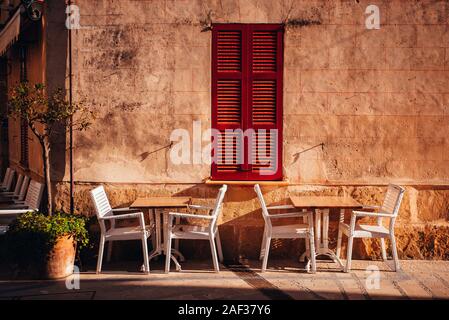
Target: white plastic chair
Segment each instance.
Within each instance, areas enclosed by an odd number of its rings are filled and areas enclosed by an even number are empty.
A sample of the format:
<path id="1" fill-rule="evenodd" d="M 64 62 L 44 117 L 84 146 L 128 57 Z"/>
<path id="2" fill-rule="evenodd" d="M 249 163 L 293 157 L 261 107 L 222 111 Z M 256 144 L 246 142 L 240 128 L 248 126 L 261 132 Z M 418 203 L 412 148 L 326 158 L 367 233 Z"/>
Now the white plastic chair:
<path id="1" fill-rule="evenodd" d="M 304 238 L 306 241 L 306 249 L 308 246 L 312 269 L 312 273 L 316 273 L 316 261 L 313 224 L 313 213 L 309 211 L 294 212 L 279 214 L 270 214 L 268 210 L 289 209 L 295 209 L 295 207 L 291 205 L 284 205 L 267 207 L 261 191 L 260 186 L 257 184 L 253 186 L 262 208 L 262 212 L 265 223 L 260 255 L 260 260 L 263 259 L 262 268 L 262 272 L 266 271 L 271 241 L 271 239 L 289 239 Z M 307 223 L 299 224 L 293 224 L 278 226 L 272 226 L 272 219 L 288 218 L 292 218 L 294 217 L 302 218 L 307 217 Z"/>
<path id="2" fill-rule="evenodd" d="M 21 184 L 20 185 L 20 189 L 17 193 L 17 185 L 14 192 L 10 192 L 0 197 L 0 210 L 1 208 L 10 207 L 16 205 L 25 205 L 25 202 L 24 202 L 27 191 L 30 184 L 30 178 L 26 176 L 24 176 Z"/>
<path id="3" fill-rule="evenodd" d="M 14 191 L 2 192 L 0 194 L 0 202 L 7 201 L 13 199 L 17 199 L 20 193 L 21 187 L 24 180 L 24 176 L 21 174 L 19 174 L 14 188 Z"/>
<path id="4" fill-rule="evenodd" d="M 25 200 L 22 204 L 13 204 L 9 206 L 5 209 L 0 209 L 0 223 L 2 224 L 0 227 L 0 234 L 5 233 L 8 229 L 7 225 L 13 220 L 20 214 L 25 213 L 31 211 L 38 211 L 40 206 L 41 201 L 44 188 L 44 185 L 33 180 L 30 183 L 27 194 Z"/>
<path id="5" fill-rule="evenodd" d="M 13 169 L 7 168 L 6 172 L 5 173 L 4 179 L 1 186 L 0 187 L 0 191 L 3 192 L 9 192 L 11 189 L 15 172 Z"/>
<path id="6" fill-rule="evenodd" d="M 100 186 L 90 191 L 91 197 L 94 204 L 101 231 L 96 273 L 101 273 L 103 257 L 105 243 L 109 240 L 108 255 L 107 259 L 110 259 L 112 247 L 112 241 L 137 240 L 141 240 L 142 244 L 144 263 L 144 272 L 150 273 L 148 254 L 147 240 L 151 235 L 152 226 L 146 226 L 143 213 L 137 210 L 128 208 L 112 209 L 109 202 L 103 186 Z M 115 227 L 115 221 L 120 219 L 139 219 L 139 226 L 125 227 Z M 106 221 L 110 221 L 110 227 L 106 228 Z M 130 212 L 132 213 L 122 214 L 125 212 Z M 115 213 L 123 213 L 121 214 L 113 215 Z"/>
<path id="7" fill-rule="evenodd" d="M 19 193 L 17 197 L 17 201 L 24 201 L 27 191 L 28 188 L 30 183 L 30 179 L 28 176 L 24 176 Z M 16 196 L 13 197 L 16 198 Z"/>
<path id="8" fill-rule="evenodd" d="M 395 271 L 398 271 L 400 268 L 394 232 L 394 227 L 404 193 L 405 189 L 397 185 L 389 184 L 382 206 L 377 206 L 366 207 L 379 210 L 375 212 L 361 211 L 354 210 L 352 213 L 350 223 L 348 224 L 344 222 L 344 216 L 340 218 L 337 245 L 337 250 L 336 254 L 339 259 L 341 249 L 342 235 L 344 234 L 348 237 L 347 258 L 345 269 L 345 272 L 349 272 L 351 269 L 353 242 L 354 238 L 380 238 L 382 257 L 385 262 L 387 258 L 384 239 L 389 238 L 391 242 Z M 371 225 L 361 224 L 355 221 L 359 217 L 377 217 L 377 225 Z M 389 218 L 389 228 L 383 227 L 383 218 Z"/>
<path id="9" fill-rule="evenodd" d="M 10 175 L 11 168 L 7 168 L 3 177 L 3 180 L 0 186 L 0 191 L 3 191 L 6 187 L 6 185 L 9 179 Z"/>
<path id="10" fill-rule="evenodd" d="M 209 210 L 209 214 L 205 215 L 194 214 L 173 212 L 169 212 L 165 233 L 166 240 L 165 242 L 166 248 L 165 252 L 166 256 L 165 272 L 168 273 L 170 268 L 172 239 L 208 240 L 209 240 L 214 268 L 215 272 L 219 272 L 219 261 L 223 263 L 223 257 L 221 244 L 217 221 L 219 215 L 222 210 L 222 204 L 228 186 L 224 185 L 220 189 L 214 207 L 201 206 L 197 205 L 190 205 L 189 207 L 193 209 L 202 209 Z M 205 219 L 209 221 L 208 226 L 196 226 L 177 224 L 173 225 L 173 220 L 175 217 L 184 218 Z M 218 259 L 217 256 L 217 250 L 218 252 Z"/>

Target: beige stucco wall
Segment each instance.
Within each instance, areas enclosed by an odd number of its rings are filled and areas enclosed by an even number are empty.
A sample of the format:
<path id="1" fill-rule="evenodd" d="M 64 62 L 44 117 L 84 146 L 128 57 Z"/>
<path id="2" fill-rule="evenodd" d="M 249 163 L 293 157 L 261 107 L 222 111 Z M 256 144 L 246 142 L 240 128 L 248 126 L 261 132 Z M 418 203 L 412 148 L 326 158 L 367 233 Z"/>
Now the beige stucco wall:
<path id="1" fill-rule="evenodd" d="M 449 154 L 448 149 L 449 117 L 449 36 L 446 2 L 439 1 L 335 1 L 158 1 L 78 1 L 83 28 L 74 33 L 75 88 L 80 97 L 86 97 L 101 114 L 93 129 L 77 138 L 76 176 L 80 181 L 199 183 L 211 173 L 208 165 L 172 165 L 167 150 L 155 151 L 169 143 L 170 132 L 177 128 L 192 129 L 193 120 L 201 120 L 204 130 L 210 126 L 211 31 L 202 32 L 202 22 L 210 14 L 212 22 L 275 23 L 297 19 L 313 21 L 320 24 L 299 27 L 287 26 L 285 35 L 284 120 L 284 175 L 293 183 L 332 183 L 381 184 L 393 181 L 400 183 L 448 184 L 449 178 Z M 364 10 L 368 4 L 378 4 L 382 21 L 380 30 L 366 30 Z M 317 148 L 295 156 L 298 152 L 323 142 L 324 148 Z"/>
<path id="2" fill-rule="evenodd" d="M 21 158 L 20 127 L 20 120 L 10 118 L 8 125 L 9 151 L 9 165 L 21 173 L 26 173 L 36 180 L 42 180 L 43 174 L 42 170 L 43 164 L 41 147 L 38 140 L 30 129 L 28 129 L 28 167 L 24 167 L 20 162 Z M 41 22 L 38 22 L 21 32 L 21 36 L 24 43 L 27 43 L 27 78 L 30 83 L 45 83 L 45 57 L 43 49 L 44 44 L 41 29 Z M 8 90 L 12 90 L 12 88 L 20 82 L 20 51 L 17 43 L 7 52 L 8 61 L 10 65 L 10 72 L 7 76 Z"/>
<path id="3" fill-rule="evenodd" d="M 428 242 L 421 242 L 418 230 L 435 227 L 437 236 L 447 236 L 446 226 L 449 215 L 448 187 L 449 182 L 449 4 L 445 1 L 276 1 L 266 0 L 192 1 L 174 0 L 136 1 L 100 1 L 78 0 L 82 29 L 74 31 L 74 89 L 77 99 L 85 99 L 99 114 L 91 130 L 75 135 L 75 169 L 77 210 L 92 214 L 87 191 L 93 183 L 106 183 L 114 206 L 129 203 L 139 195 L 181 194 L 193 196 L 197 202 L 212 197 L 217 188 L 200 184 L 210 173 L 209 165 L 173 165 L 167 149 L 160 149 L 169 144 L 171 130 L 182 128 L 191 132 L 193 121 L 201 121 L 203 129 L 210 127 L 211 105 L 211 31 L 201 32 L 207 22 L 250 23 L 287 23 L 284 41 L 284 173 L 292 186 L 266 189 L 269 202 L 285 202 L 289 194 L 311 193 L 324 194 L 350 194 L 364 203 L 379 202 L 385 189 L 377 186 L 391 182 L 409 185 L 400 216 L 403 238 L 401 252 L 414 249 L 413 257 L 429 257 Z M 255 195 L 250 187 L 232 186 L 227 198 L 221 224 L 225 246 L 234 248 L 233 257 L 257 251 L 259 240 L 247 239 L 248 235 L 261 234 L 262 222 Z M 380 30 L 366 30 L 364 10 L 371 3 L 380 7 L 381 25 Z M 67 184 L 59 183 L 57 199 L 58 207 L 67 208 Z M 296 154 L 322 142 L 325 146 Z M 436 257 L 447 257 L 445 246 Z M 363 247 L 369 256 L 370 245 Z M 306 25 L 292 26 L 295 21 Z"/>

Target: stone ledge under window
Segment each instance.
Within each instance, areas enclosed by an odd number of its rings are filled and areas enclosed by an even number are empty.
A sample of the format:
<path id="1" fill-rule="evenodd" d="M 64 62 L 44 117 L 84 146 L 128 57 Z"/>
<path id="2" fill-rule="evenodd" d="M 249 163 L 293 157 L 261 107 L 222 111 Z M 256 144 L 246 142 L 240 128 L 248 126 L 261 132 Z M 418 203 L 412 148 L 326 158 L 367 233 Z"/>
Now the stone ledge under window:
<path id="1" fill-rule="evenodd" d="M 224 185 L 222 184 L 231 185 L 247 185 L 251 186 L 257 184 L 261 185 L 262 186 L 287 186 L 289 185 L 289 181 L 285 179 L 284 180 L 274 181 L 241 181 L 229 180 L 231 181 L 225 180 L 212 180 L 209 178 L 204 181 L 205 184 L 210 185 Z"/>

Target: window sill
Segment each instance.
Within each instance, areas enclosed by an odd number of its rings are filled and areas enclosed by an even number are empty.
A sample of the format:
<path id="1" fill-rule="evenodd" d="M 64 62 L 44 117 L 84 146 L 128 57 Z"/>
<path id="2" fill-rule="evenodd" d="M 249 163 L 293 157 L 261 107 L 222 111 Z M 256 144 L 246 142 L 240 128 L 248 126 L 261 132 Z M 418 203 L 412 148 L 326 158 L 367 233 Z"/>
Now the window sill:
<path id="1" fill-rule="evenodd" d="M 258 184 L 262 186 L 286 186 L 290 185 L 288 180 L 270 181 L 237 181 L 231 180 L 233 181 L 221 180 L 212 180 L 210 178 L 206 179 L 204 183 L 207 185 L 224 185 L 222 184 L 231 185 L 241 185 L 246 186 L 244 185 L 252 186 L 256 184 Z"/>

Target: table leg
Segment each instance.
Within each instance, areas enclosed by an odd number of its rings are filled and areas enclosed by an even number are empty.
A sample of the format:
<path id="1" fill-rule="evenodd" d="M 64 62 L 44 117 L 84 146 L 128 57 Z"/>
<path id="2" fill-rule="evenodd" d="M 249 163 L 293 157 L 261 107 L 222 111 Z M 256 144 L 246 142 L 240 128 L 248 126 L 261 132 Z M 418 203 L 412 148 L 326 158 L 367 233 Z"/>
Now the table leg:
<path id="1" fill-rule="evenodd" d="M 299 260 L 300 262 L 304 262 L 306 257 L 308 257 L 310 261 L 310 255 L 309 242 L 307 238 L 305 241 L 305 245 L 306 249 L 304 253 L 300 256 Z M 308 220 L 307 216 L 305 216 L 303 217 L 303 221 L 305 224 L 309 223 Z M 302 209 L 303 212 L 307 212 L 307 209 Z M 310 223 L 313 223 L 313 221 L 310 221 Z"/>
<path id="2" fill-rule="evenodd" d="M 300 262 L 304 262 L 306 256 L 308 259 L 305 268 L 308 273 L 310 270 L 311 264 L 310 247 L 309 240 L 307 237 L 305 240 L 305 248 L 306 248 L 305 252 L 301 255 L 300 260 Z M 303 216 L 303 221 L 305 224 L 312 223 L 313 225 L 313 221 L 308 221 L 308 217 L 307 216 Z M 307 212 L 307 209 L 302 209 L 303 212 Z"/>
<path id="3" fill-rule="evenodd" d="M 153 243 L 155 242 L 155 247 L 149 258 L 150 260 L 160 255 L 161 255 L 162 251 L 161 231 L 161 226 L 160 215 L 158 211 L 154 208 L 155 209 L 149 209 L 152 210 L 155 223 L 156 238 L 154 242 Z"/>
<path id="4" fill-rule="evenodd" d="M 329 209 L 325 209 L 322 211 L 323 217 L 323 231 L 322 229 L 323 240 L 322 247 L 327 250 L 328 248 L 328 242 L 329 224 Z"/>
<path id="5" fill-rule="evenodd" d="M 152 244 L 152 250 L 151 254 L 156 251 L 157 246 L 156 235 L 156 228 L 155 217 L 151 208 L 147 211 L 149 217 L 150 223 L 150 225 L 153 225 L 154 230 L 152 230 L 152 234 L 151 238 Z"/>
<path id="6" fill-rule="evenodd" d="M 163 220 L 164 238 L 164 244 L 162 244 L 162 250 L 165 254 L 165 245 L 167 242 L 167 234 L 165 231 L 168 226 L 168 214 L 166 213 L 161 212 L 163 215 Z M 174 254 L 171 254 L 171 258 L 175 264 L 176 268 L 177 271 L 181 271 L 181 266 L 177 260 Z M 177 250 L 175 249 L 173 249 L 173 251 Z M 176 252 L 172 252 L 174 253 Z"/>
<path id="7" fill-rule="evenodd" d="M 316 242 L 315 240 L 316 246 L 316 252 L 318 253 L 321 247 L 321 210 L 319 209 L 315 209 L 315 236 Z"/>

